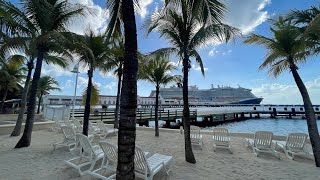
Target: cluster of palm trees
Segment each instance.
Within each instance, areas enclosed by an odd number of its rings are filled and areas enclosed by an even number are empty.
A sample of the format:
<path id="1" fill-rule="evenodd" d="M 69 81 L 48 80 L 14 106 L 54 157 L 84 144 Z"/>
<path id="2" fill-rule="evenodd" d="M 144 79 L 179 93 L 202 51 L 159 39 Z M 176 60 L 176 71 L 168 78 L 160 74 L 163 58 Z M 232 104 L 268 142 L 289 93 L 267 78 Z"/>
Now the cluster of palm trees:
<path id="1" fill-rule="evenodd" d="M 155 31 L 170 42 L 171 47 L 160 49 L 145 55 L 137 51 L 137 33 L 135 17 L 135 8 L 139 8 L 139 1 L 129 0 L 107 0 L 107 8 L 111 16 L 105 33 L 96 33 L 89 28 L 83 36 L 68 31 L 68 25 L 77 18 L 83 18 L 91 10 L 79 4 L 72 4 L 65 0 L 21 0 L 20 6 L 18 7 L 4 0 L 0 0 L 0 52 L 5 58 L 1 62 L 10 63 L 11 59 L 19 59 L 20 64 L 24 64 L 23 68 L 28 70 L 22 97 L 22 107 L 25 107 L 28 91 L 30 89 L 26 123 L 22 137 L 17 144 L 16 148 L 26 147 L 30 145 L 37 95 L 40 100 L 44 91 L 39 90 L 41 82 L 40 77 L 43 61 L 66 67 L 73 58 L 72 54 L 77 54 L 80 64 L 88 68 L 88 83 L 85 95 L 85 108 L 83 130 L 83 134 L 88 135 L 88 128 L 93 82 L 93 72 L 98 70 L 104 72 L 109 72 L 113 70 L 118 79 L 118 87 L 114 128 L 119 128 L 118 141 L 118 156 L 117 179 L 134 179 L 134 155 L 136 132 L 137 82 L 139 78 L 152 82 L 156 88 L 156 109 L 158 105 L 159 87 L 181 78 L 170 74 L 175 68 L 168 59 L 173 56 L 177 57 L 182 63 L 183 79 L 183 121 L 185 144 L 185 158 L 187 162 L 196 163 L 192 150 L 190 138 L 190 114 L 188 100 L 188 78 L 192 59 L 198 63 L 204 76 L 204 69 L 201 57 L 197 50 L 213 42 L 227 42 L 241 34 L 238 29 L 224 23 L 223 19 L 227 9 L 221 0 L 165 0 L 163 8 L 154 13 L 144 25 L 148 33 Z M 264 63 L 260 67 L 270 67 L 273 74 L 277 76 L 285 69 L 290 69 L 302 95 L 306 111 L 310 137 L 316 159 L 316 165 L 320 167 L 320 142 L 311 102 L 306 89 L 297 71 L 297 65 L 310 55 L 319 53 L 319 8 L 315 7 L 305 11 L 294 11 L 287 17 L 272 21 L 273 25 L 271 30 L 274 35 L 273 39 L 253 34 L 247 37 L 244 43 L 254 43 L 265 46 L 269 51 Z M 24 54 L 25 58 L 8 56 L 12 51 Z M 20 135 L 21 125 L 15 128 L 13 135 Z M 7 89 L 15 86 L 8 83 L 0 83 Z M 157 113 L 155 135 L 159 136 Z M 22 123 L 21 111 L 17 123 Z M 35 63 L 31 87 L 29 85 Z M 19 77 L 15 77 L 16 83 L 20 82 Z M 2 64 L 0 68 L 7 68 Z M 55 84 L 54 80 L 50 81 Z"/>
<path id="2" fill-rule="evenodd" d="M 310 9 L 304 10 L 297 10 L 291 11 L 286 17 L 279 16 L 278 19 L 270 20 L 272 26 L 270 29 L 272 37 L 265 37 L 261 35 L 252 34 L 247 37 L 244 42 L 250 44 L 255 44 L 263 46 L 267 49 L 267 53 L 263 63 L 261 64 L 260 69 L 269 68 L 269 74 L 276 77 L 286 70 L 290 71 L 301 94 L 303 101 L 307 122 L 309 135 L 315 159 L 316 166 L 320 168 L 320 140 L 319 133 L 316 122 L 316 116 L 306 87 L 298 72 L 298 65 L 305 63 L 308 57 L 320 54 L 320 7 L 311 7 Z"/>

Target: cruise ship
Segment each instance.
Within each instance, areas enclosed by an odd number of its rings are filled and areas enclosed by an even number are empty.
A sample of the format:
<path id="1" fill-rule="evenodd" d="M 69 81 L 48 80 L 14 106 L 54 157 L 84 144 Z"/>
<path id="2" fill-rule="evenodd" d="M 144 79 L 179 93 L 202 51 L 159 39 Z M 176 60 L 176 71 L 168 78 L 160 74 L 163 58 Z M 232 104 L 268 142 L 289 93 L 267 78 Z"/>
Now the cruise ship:
<path id="1" fill-rule="evenodd" d="M 240 87 L 235 88 L 228 86 L 220 86 L 214 87 L 212 84 L 210 89 L 200 89 L 196 86 L 189 86 L 189 105 L 195 105 L 199 104 L 204 105 L 230 104 L 260 104 L 263 99 L 255 96 L 251 91 L 251 89 L 244 88 L 239 86 Z M 178 84 L 169 88 L 160 88 L 160 98 L 164 104 L 183 104 L 182 84 Z M 155 90 L 153 90 L 150 95 L 150 97 L 155 97 Z"/>

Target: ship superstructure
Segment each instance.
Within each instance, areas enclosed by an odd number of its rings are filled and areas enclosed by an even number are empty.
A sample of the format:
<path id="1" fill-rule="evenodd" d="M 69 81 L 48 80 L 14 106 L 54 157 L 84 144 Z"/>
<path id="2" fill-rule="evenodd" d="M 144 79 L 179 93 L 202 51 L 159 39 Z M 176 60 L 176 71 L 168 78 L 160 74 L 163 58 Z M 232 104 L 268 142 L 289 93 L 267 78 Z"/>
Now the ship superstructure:
<path id="1" fill-rule="evenodd" d="M 189 100 L 190 104 L 260 104 L 263 98 L 259 98 L 254 95 L 251 91 L 251 89 L 244 88 L 239 86 L 238 88 L 234 88 L 229 86 L 221 86 L 213 87 L 213 84 L 210 89 L 200 89 L 196 86 L 189 86 L 188 88 L 189 96 Z M 160 99 L 165 102 L 163 104 L 171 103 L 173 104 L 182 103 L 182 97 L 183 99 L 182 90 L 182 85 L 172 86 L 168 88 L 160 88 Z M 151 97 L 155 97 L 155 91 L 152 91 L 150 95 Z"/>

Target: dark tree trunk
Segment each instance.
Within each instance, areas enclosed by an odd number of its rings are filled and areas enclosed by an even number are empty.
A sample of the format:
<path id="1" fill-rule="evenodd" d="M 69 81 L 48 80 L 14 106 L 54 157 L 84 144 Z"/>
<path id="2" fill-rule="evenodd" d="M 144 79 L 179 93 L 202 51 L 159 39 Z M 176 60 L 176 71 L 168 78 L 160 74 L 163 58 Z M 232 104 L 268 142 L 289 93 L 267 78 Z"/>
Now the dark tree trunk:
<path id="1" fill-rule="evenodd" d="M 119 126 L 119 120 L 120 100 L 121 92 L 122 76 L 122 64 L 120 61 L 120 65 L 118 73 L 118 84 L 117 89 L 118 87 L 117 91 L 116 106 L 115 113 L 114 128 L 118 128 Z"/>
<path id="2" fill-rule="evenodd" d="M 39 97 L 38 102 L 37 114 L 40 114 L 40 109 L 42 97 L 42 92 Z"/>
<path id="3" fill-rule="evenodd" d="M 44 54 L 47 50 L 43 49 L 45 48 L 38 47 L 38 52 L 36 66 L 34 73 L 30 91 L 31 91 L 29 102 L 27 110 L 27 116 L 24 130 L 23 134 L 21 138 L 15 147 L 16 148 L 27 147 L 30 145 L 31 141 L 32 130 L 33 126 L 35 113 L 36 97 L 37 93 L 36 93 L 38 88 L 38 84 L 40 77 L 42 66 L 42 65 Z"/>
<path id="4" fill-rule="evenodd" d="M 83 122 L 83 134 L 87 136 L 88 136 L 89 121 L 90 111 L 91 96 L 92 82 L 93 70 L 91 69 L 89 70 L 88 71 L 88 84 L 86 98 L 85 104 L 85 108 Z"/>
<path id="5" fill-rule="evenodd" d="M 312 147 L 315 160 L 316 167 L 320 167 L 320 138 L 318 128 L 317 126 L 315 113 L 307 90 L 304 84 L 297 71 L 296 67 L 293 63 L 290 67 L 292 73 L 297 86 L 301 94 L 304 104 L 305 111 L 307 122 L 308 129 L 310 140 Z"/>
<path id="6" fill-rule="evenodd" d="M 156 96 L 155 111 L 155 136 L 159 137 L 157 136 L 159 136 L 159 132 L 158 117 L 158 108 L 159 104 L 158 100 L 159 96 L 159 87 L 160 89 L 159 85 L 156 85 Z"/>
<path id="7" fill-rule="evenodd" d="M 118 154 L 117 177 L 116 175 L 117 180 L 131 180 L 135 179 L 134 166 L 135 141 L 136 135 L 136 119 L 137 97 L 137 74 L 138 70 L 137 51 L 137 40 L 136 27 L 135 16 L 134 11 L 133 0 L 122 1 L 122 10 L 124 26 L 125 34 L 125 53 L 123 75 L 123 80 L 121 92 L 120 115 L 119 127 L 118 140 Z"/>
<path id="8" fill-rule="evenodd" d="M 0 110 L 0 112 L 3 112 L 4 103 L 6 99 L 8 93 L 8 89 L 10 89 L 6 86 L 4 94 L 2 100 Z"/>
<path id="9" fill-rule="evenodd" d="M 17 121 L 14 129 L 11 135 L 12 136 L 19 136 L 21 132 L 21 129 L 24 115 L 26 106 L 27 104 L 27 98 L 29 87 L 29 85 L 31 77 L 33 66 L 33 61 L 34 61 L 33 59 L 29 61 L 27 65 L 28 67 L 28 73 L 26 78 L 25 85 L 23 91 L 22 97 L 21 104 Z"/>
<path id="10" fill-rule="evenodd" d="M 183 100 L 184 104 L 183 113 L 183 123 L 185 142 L 185 158 L 187 162 L 192 163 L 196 163 L 196 162 L 192 149 L 191 141 L 190 136 L 190 113 L 188 99 L 188 78 L 189 64 L 189 60 L 185 52 L 185 57 L 183 60 Z"/>

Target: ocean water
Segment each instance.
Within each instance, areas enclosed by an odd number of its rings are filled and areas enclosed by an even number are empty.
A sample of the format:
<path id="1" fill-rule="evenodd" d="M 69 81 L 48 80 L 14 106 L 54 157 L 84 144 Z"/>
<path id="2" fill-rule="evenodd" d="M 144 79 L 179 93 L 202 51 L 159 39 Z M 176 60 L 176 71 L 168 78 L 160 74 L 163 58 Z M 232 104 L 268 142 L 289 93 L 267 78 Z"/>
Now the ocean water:
<path id="1" fill-rule="evenodd" d="M 228 128 L 230 132 L 244 132 L 253 133 L 257 131 L 270 131 L 277 135 L 286 135 L 290 133 L 300 132 L 302 133 L 306 133 L 308 134 L 307 124 L 305 119 L 294 119 L 280 118 L 276 119 L 262 118 L 260 119 L 251 119 L 243 121 L 238 122 L 234 122 L 223 124 L 216 126 L 217 127 L 221 127 Z M 215 127 L 206 127 L 208 128 L 204 128 L 204 130 L 211 130 Z M 318 129 L 320 130 L 320 120 L 317 120 Z"/>

